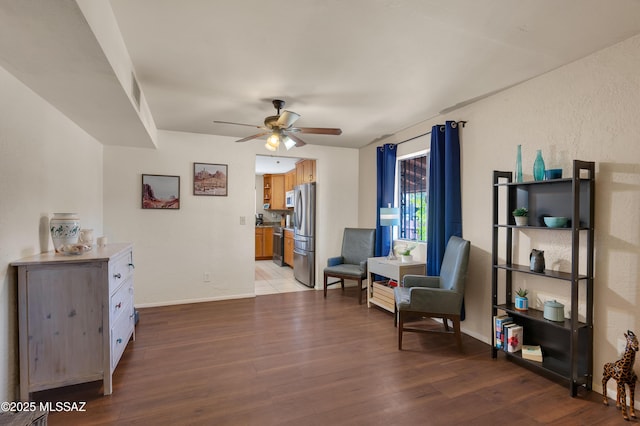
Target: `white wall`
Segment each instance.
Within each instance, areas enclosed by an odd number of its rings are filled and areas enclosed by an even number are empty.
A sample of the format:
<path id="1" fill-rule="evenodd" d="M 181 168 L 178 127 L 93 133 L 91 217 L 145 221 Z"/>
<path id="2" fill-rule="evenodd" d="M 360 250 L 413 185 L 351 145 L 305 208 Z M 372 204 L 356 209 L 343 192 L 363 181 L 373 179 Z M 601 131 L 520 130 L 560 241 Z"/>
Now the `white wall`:
<path id="1" fill-rule="evenodd" d="M 514 170 L 516 144 L 522 144 L 525 180 L 532 180 L 532 167 L 536 149 L 542 149 L 547 167 L 560 167 L 568 171 L 573 158 L 596 162 L 596 255 L 594 311 L 594 389 L 601 392 L 602 365 L 619 358 L 618 343 L 627 328 L 640 333 L 638 310 L 640 303 L 640 145 L 638 141 L 640 133 L 640 35 L 624 42 L 435 120 L 425 122 L 396 136 L 391 142 L 398 142 L 429 130 L 431 125 L 449 120 L 468 120 L 467 126 L 461 130 L 463 214 L 463 235 L 473 243 L 466 295 L 467 319 L 462 325 L 463 331 L 486 342 L 490 341 L 491 302 L 490 293 L 491 284 L 492 192 L 492 170 Z M 567 267 L 567 251 L 562 248 L 566 241 L 559 238 L 549 241 L 548 233 L 528 231 L 519 238 L 524 247 L 520 252 L 519 262 L 526 264 L 530 248 L 545 248 L 547 266 L 560 262 L 560 268 Z M 372 146 L 360 152 L 361 169 L 360 182 L 375 179 L 375 153 Z M 532 291 L 532 299 L 543 293 L 560 292 L 566 296 L 567 290 L 555 283 L 551 285 L 530 279 L 522 283 Z M 376 221 L 370 206 L 376 195 L 361 186 L 360 201 L 360 221 Z"/>
<path id="2" fill-rule="evenodd" d="M 9 401 L 13 399 L 18 381 L 17 358 L 18 354 L 17 341 L 16 274 L 9 264 L 16 259 L 54 249 L 48 231 L 48 218 L 54 212 L 79 212 L 82 227 L 93 228 L 98 235 L 102 232 L 103 195 L 102 190 L 102 145 L 0 67 L 0 200 L 0 340 L 0 401 Z"/>
<path id="3" fill-rule="evenodd" d="M 105 231 L 110 241 L 133 241 L 136 270 L 136 306 L 146 306 L 254 296 L 254 280 L 255 154 L 265 154 L 262 142 L 236 144 L 234 138 L 177 132 L 159 131 L 158 150 L 117 147 L 104 147 L 104 203 Z M 294 155 L 317 160 L 317 262 L 316 287 L 321 285 L 321 272 L 327 258 L 339 252 L 343 227 L 357 225 L 358 151 L 353 149 L 331 148 L 308 145 L 294 150 Z M 140 208 L 141 173 L 150 174 L 177 175 L 181 177 L 181 206 L 179 210 L 144 210 Z M 228 197 L 192 196 L 193 162 L 228 164 Z M 211 273 L 211 283 L 202 282 L 205 271 Z M 245 225 L 240 225 L 240 216 L 245 218 Z"/>

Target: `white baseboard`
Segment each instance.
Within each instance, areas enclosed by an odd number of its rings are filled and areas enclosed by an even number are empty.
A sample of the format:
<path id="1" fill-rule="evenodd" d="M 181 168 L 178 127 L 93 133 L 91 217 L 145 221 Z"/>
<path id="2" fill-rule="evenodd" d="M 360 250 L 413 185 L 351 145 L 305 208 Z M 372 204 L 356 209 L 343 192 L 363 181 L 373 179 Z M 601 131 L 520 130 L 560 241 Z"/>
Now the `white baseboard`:
<path id="1" fill-rule="evenodd" d="M 178 300 L 170 301 L 165 301 L 157 303 L 148 303 L 134 304 L 135 308 L 140 308 L 157 307 L 187 304 L 216 301 L 236 299 L 251 298 L 257 297 L 254 292 L 249 294 L 245 294 L 224 296 L 214 297 L 209 298 L 187 299 Z"/>

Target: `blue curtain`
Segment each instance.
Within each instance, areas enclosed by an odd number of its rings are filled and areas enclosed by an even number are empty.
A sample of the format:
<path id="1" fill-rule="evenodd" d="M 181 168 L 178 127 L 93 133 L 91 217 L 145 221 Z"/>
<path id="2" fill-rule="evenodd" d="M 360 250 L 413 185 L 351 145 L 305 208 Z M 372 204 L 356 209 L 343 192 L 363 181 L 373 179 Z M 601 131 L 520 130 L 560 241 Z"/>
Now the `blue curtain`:
<path id="1" fill-rule="evenodd" d="M 390 203 L 393 207 L 394 199 L 395 177 L 396 155 L 396 145 L 392 144 L 386 144 L 377 148 L 377 198 L 376 221 L 376 236 L 375 257 L 385 256 L 389 253 L 391 241 L 390 242 L 389 227 L 380 227 L 379 211 L 380 207 L 387 207 Z"/>
<path id="2" fill-rule="evenodd" d="M 427 275 L 435 276 L 439 275 L 446 245 L 451 236 L 462 237 L 461 183 L 460 174 L 460 149 L 458 124 L 454 121 L 447 121 L 445 125 L 433 126 L 431 134 L 428 216 L 427 257 Z M 465 316 L 464 303 L 461 314 L 463 321 Z"/>

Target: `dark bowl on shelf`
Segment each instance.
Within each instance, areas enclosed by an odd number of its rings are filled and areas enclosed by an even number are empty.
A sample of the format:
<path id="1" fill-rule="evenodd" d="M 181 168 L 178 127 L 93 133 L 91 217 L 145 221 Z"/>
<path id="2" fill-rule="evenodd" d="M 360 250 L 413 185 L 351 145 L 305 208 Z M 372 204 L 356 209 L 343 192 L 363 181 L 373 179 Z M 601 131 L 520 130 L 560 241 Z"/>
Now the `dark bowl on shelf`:
<path id="1" fill-rule="evenodd" d="M 562 178 L 562 169 L 549 169 L 545 171 L 545 180 L 559 179 Z"/>

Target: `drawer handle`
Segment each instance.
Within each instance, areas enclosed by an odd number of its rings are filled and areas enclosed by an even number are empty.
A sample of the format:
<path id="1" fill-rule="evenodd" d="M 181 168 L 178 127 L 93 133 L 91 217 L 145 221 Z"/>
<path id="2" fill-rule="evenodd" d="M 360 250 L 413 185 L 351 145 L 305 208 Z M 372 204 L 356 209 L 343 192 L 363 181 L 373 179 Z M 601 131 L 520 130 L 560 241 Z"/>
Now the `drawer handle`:
<path id="1" fill-rule="evenodd" d="M 129 263 L 128 266 L 133 269 L 135 269 L 135 265 L 133 263 Z"/>
<path id="2" fill-rule="evenodd" d="M 121 278 L 121 274 L 119 273 L 115 274 L 112 276 L 117 279 L 120 279 Z"/>
<path id="3" fill-rule="evenodd" d="M 119 337 L 116 341 L 117 344 L 121 344 L 122 343 L 122 339 L 120 338 Z"/>
<path id="4" fill-rule="evenodd" d="M 116 305 L 115 306 L 116 310 L 117 309 L 121 308 L 122 303 L 120 302 Z"/>

